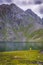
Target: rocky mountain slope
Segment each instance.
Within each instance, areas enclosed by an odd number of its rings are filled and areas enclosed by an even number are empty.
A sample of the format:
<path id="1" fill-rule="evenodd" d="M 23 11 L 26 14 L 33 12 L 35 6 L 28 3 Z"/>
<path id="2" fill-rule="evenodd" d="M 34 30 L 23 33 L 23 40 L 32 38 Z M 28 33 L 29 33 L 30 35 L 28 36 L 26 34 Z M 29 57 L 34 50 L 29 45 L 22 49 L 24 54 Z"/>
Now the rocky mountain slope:
<path id="1" fill-rule="evenodd" d="M 21 42 L 43 42 L 43 27 L 42 20 L 39 18 L 41 17 L 39 17 L 29 9 L 25 11 L 24 11 L 18 7 L 14 4 L 6 5 L 8 4 L 2 4 L 4 5 L 0 5 L 0 41 L 8 41 Z"/>

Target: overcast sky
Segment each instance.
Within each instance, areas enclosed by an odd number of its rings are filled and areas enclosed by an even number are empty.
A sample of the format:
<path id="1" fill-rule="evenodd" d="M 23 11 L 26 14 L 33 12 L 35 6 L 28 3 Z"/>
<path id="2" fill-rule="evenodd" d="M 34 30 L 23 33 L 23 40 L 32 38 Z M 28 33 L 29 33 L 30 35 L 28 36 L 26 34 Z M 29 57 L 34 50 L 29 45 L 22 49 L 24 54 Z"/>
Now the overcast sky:
<path id="1" fill-rule="evenodd" d="M 24 10 L 31 9 L 39 16 L 42 18 L 43 16 L 43 0 L 0 0 L 0 4 L 6 4 L 4 3 L 8 4 L 6 3 L 10 4 L 8 3 L 14 3 Z"/>

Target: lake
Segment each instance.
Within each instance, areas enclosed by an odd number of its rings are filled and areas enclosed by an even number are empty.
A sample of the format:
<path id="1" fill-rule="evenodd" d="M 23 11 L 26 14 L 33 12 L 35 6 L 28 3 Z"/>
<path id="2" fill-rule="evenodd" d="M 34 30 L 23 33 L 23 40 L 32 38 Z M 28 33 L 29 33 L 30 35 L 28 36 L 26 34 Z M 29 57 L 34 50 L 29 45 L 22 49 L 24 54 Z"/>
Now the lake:
<path id="1" fill-rule="evenodd" d="M 4 42 L 0 42 L 0 51 L 10 51 L 23 50 L 31 50 L 29 49 L 36 50 L 43 50 L 43 43 L 36 42 L 38 43 L 34 42 L 6 42 L 2 41 Z"/>

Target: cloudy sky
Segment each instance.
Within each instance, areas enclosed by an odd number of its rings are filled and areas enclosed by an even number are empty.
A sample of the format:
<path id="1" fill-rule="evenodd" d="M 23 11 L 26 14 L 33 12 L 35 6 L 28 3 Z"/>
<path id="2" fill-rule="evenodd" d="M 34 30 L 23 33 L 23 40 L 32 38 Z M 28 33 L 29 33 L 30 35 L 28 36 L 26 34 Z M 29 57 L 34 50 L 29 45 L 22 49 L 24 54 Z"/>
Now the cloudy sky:
<path id="1" fill-rule="evenodd" d="M 43 0 L 0 0 L 0 4 L 8 4 L 6 3 L 10 4 L 8 3 L 14 3 L 20 7 L 21 9 L 25 10 L 30 9 L 36 13 L 36 14 L 42 18 L 43 16 Z"/>

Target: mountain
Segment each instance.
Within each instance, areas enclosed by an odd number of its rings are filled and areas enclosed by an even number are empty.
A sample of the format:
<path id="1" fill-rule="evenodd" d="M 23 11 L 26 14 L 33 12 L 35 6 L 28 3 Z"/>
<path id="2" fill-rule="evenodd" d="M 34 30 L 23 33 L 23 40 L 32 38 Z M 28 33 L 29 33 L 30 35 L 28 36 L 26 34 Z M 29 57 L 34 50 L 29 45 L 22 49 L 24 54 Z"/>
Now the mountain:
<path id="1" fill-rule="evenodd" d="M 37 17 L 37 13 L 36 15 L 31 9 L 27 9 L 25 12 L 26 14 L 31 16 L 33 18 L 39 23 L 42 24 L 41 19 L 38 15 Z"/>
<path id="2" fill-rule="evenodd" d="M 42 21 L 43 21 L 43 18 L 42 19 L 38 16 L 32 10 L 29 9 L 27 10 L 25 12 L 28 16 L 31 16 L 35 21 L 33 22 L 34 29 L 33 29 L 34 31 L 30 35 L 31 38 L 34 38 L 29 41 L 39 41 L 39 42 L 42 41 L 43 38 L 43 24 Z M 36 22 L 35 22 L 36 21 Z"/>
<path id="3" fill-rule="evenodd" d="M 42 19 L 42 25 L 43 23 L 43 17 Z"/>
<path id="4" fill-rule="evenodd" d="M 0 6 L 0 41 L 8 41 L 21 42 L 43 42 L 43 27 L 42 20 L 39 18 L 41 17 L 39 17 L 29 9 L 25 11 L 24 11 L 14 4 L 9 4 L 11 5 L 5 4 L 1 5 Z"/>

